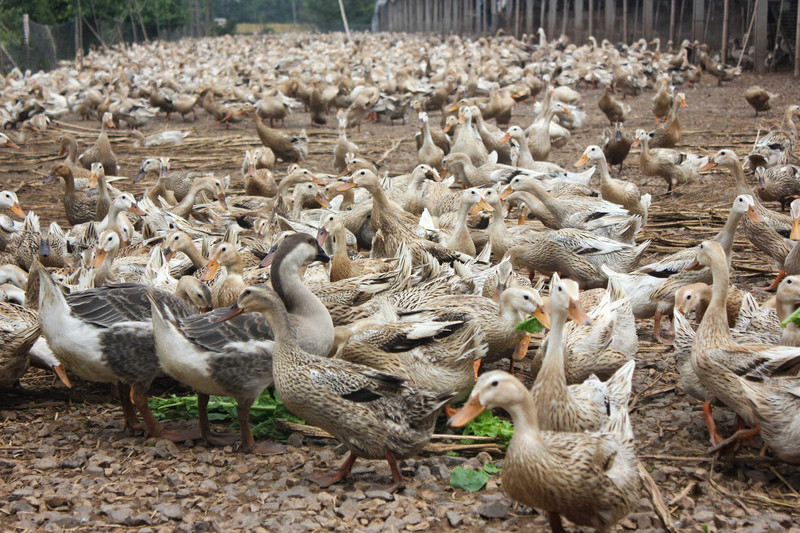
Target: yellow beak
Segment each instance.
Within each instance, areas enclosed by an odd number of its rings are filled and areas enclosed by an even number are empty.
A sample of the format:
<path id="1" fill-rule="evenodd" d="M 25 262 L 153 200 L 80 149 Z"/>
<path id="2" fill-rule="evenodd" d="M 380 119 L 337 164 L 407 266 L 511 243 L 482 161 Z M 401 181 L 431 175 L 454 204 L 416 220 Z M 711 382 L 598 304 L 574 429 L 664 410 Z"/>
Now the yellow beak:
<path id="1" fill-rule="evenodd" d="M 717 166 L 717 164 L 714 160 L 710 160 L 709 162 L 699 169 L 699 172 L 702 172 L 708 170 Z"/>
<path id="2" fill-rule="evenodd" d="M 501 200 L 509 196 L 515 192 L 510 185 L 499 195 Z"/>
<path id="3" fill-rule="evenodd" d="M 91 266 L 94 268 L 97 268 L 101 266 L 107 254 L 106 250 L 99 247 L 95 253 L 94 259 Z"/>
<path id="4" fill-rule="evenodd" d="M 689 107 L 687 103 L 686 102 L 685 98 L 682 98 L 680 102 L 680 106 L 688 108 Z"/>
<path id="5" fill-rule="evenodd" d="M 796 218 L 798 219 L 793 219 L 792 223 L 792 227 L 790 235 L 790 239 L 794 241 L 800 240 L 800 218 Z M 750 210 L 748 210 L 748 215 L 750 214 Z"/>
<path id="6" fill-rule="evenodd" d="M 545 328 L 550 329 L 550 317 L 546 310 L 541 307 L 539 307 L 533 314 Z"/>
<path id="7" fill-rule="evenodd" d="M 211 258 L 210 258 L 200 279 L 202 281 L 208 281 L 212 280 L 221 266 L 216 256 Z"/>
<path id="8" fill-rule="evenodd" d="M 23 217 L 23 219 L 26 215 L 25 213 L 21 208 L 19 202 L 15 202 L 10 208 L 12 212 L 18 216 Z"/>
<path id="9" fill-rule="evenodd" d="M 318 203 L 324 207 L 329 209 L 331 206 L 330 202 L 325 197 L 320 194 L 315 195 L 315 199 Z"/>
<path id="10" fill-rule="evenodd" d="M 357 184 L 355 183 L 353 178 L 352 178 L 342 185 L 341 185 L 336 189 L 339 191 L 344 191 L 357 187 Z"/>
<path id="11" fill-rule="evenodd" d="M 480 199 L 478 203 L 470 210 L 469 214 L 474 215 L 478 213 L 483 210 L 490 212 L 494 211 L 493 207 L 489 204 L 483 199 Z"/>
<path id="12" fill-rule="evenodd" d="M 574 166 L 577 167 L 581 167 L 585 165 L 588 161 L 589 157 L 585 154 L 583 154 L 580 159 L 576 162 Z"/>
<path id="13" fill-rule="evenodd" d="M 474 419 L 485 410 L 485 406 L 481 405 L 478 394 L 475 394 L 470 397 L 468 401 L 453 417 L 449 419 L 448 424 L 452 427 L 463 427 Z"/>
<path id="14" fill-rule="evenodd" d="M 568 313 L 571 318 L 578 324 L 583 325 L 591 325 L 592 321 L 585 312 L 582 307 L 579 300 L 576 299 L 574 300 L 571 299 L 568 309 Z"/>

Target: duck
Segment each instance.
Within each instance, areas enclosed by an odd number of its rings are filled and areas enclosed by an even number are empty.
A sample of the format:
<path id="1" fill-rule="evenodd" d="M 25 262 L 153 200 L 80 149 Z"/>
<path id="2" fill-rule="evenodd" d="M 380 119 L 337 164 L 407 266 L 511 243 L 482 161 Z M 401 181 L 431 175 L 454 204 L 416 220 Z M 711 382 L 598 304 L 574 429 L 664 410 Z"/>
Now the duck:
<path id="1" fill-rule="evenodd" d="M 443 170 L 443 163 L 444 151 L 434 143 L 431 132 L 428 115 L 423 111 L 420 115 L 420 120 L 422 124 L 423 139 L 423 143 L 418 152 L 418 162 L 421 164 L 426 164 L 440 172 Z"/>
<path id="2" fill-rule="evenodd" d="M 196 199 L 200 192 L 205 191 L 213 195 L 219 202 L 223 209 L 228 209 L 224 186 L 221 180 L 213 176 L 206 176 L 195 179 L 187 193 L 179 203 L 166 209 L 171 213 L 187 220 L 192 213 Z"/>
<path id="3" fill-rule="evenodd" d="M 780 344 L 787 346 L 800 347 L 800 326 L 793 322 L 786 320 L 800 305 L 800 276 L 796 275 L 790 275 L 782 280 L 777 290 L 775 307 L 777 314 L 777 318 L 785 325 L 782 329 Z"/>
<path id="4" fill-rule="evenodd" d="M 800 118 L 800 105 L 789 105 L 784 112 L 781 128 L 771 130 L 755 141 L 755 146 L 747 156 L 749 167 L 753 170 L 759 166 L 767 168 L 778 165 L 785 165 L 790 163 L 791 156 L 797 144 L 797 129 L 794 123 L 794 118 Z"/>
<path id="5" fill-rule="evenodd" d="M 357 458 L 384 459 L 389 463 L 394 483 L 388 490 L 395 491 L 404 487 L 404 480 L 396 461 L 417 454 L 430 439 L 440 410 L 455 395 L 454 391 L 435 393 L 407 383 L 404 378 L 339 359 L 329 359 L 306 352 L 294 337 L 289 317 L 279 296 L 269 288 L 251 287 L 243 292 L 238 301 L 236 311 L 258 311 L 264 315 L 271 326 L 275 336 L 275 342 L 272 354 L 272 375 L 277 393 L 288 410 L 308 423 L 329 432 L 348 448 L 350 454 L 336 472 L 308 478 L 324 488 L 334 484 L 348 477 Z"/>
<path id="6" fill-rule="evenodd" d="M 265 125 L 253 107 L 251 113 L 254 120 L 258 136 L 264 146 L 272 151 L 278 159 L 290 163 L 294 163 L 303 160 L 307 156 L 308 150 L 307 146 L 308 138 L 304 129 L 300 134 L 294 135 L 286 134 Z"/>
<path id="7" fill-rule="evenodd" d="M 472 164 L 479 167 L 488 163 L 488 153 L 480 137 L 473 128 L 472 123 L 472 112 L 468 106 L 462 106 L 459 110 L 459 127 L 455 134 L 450 150 L 450 154 L 461 153 L 466 154 Z"/>
<path id="8" fill-rule="evenodd" d="M 136 251 L 126 253 L 124 257 L 117 258 L 121 246 L 122 240 L 119 233 L 112 229 L 106 229 L 99 236 L 93 262 L 95 286 L 99 286 L 120 281 L 139 281 L 144 273 L 145 267 L 149 260 L 147 249 L 140 246 Z"/>
<path id="9" fill-rule="evenodd" d="M 243 163 L 243 172 L 245 180 L 245 194 L 252 196 L 261 196 L 271 198 L 277 194 L 277 185 L 270 169 L 264 168 L 259 169 L 255 167 L 261 155 L 261 150 L 250 151 L 246 151 Z"/>
<path id="10" fill-rule="evenodd" d="M 152 299 L 153 335 L 158 362 L 168 375 L 198 391 L 200 429 L 204 439 L 213 444 L 231 443 L 230 436 L 212 433 L 208 422 L 207 403 L 210 395 L 231 396 L 237 400 L 240 424 L 241 449 L 245 452 L 268 455 L 283 452 L 283 446 L 267 441 L 255 443 L 249 424 L 250 407 L 266 388 L 274 385 L 275 353 L 280 336 L 272 321 L 268 321 L 259 313 L 238 304 L 244 295 L 260 289 L 251 285 L 244 288 L 234 305 L 190 317 L 178 315 L 169 304 Z M 302 349 L 327 357 L 334 340 L 333 326 L 328 313 L 322 304 L 303 284 L 299 276 L 299 269 L 317 260 L 325 262 L 329 258 L 310 235 L 297 233 L 289 236 L 277 246 L 271 266 L 271 280 L 275 291 L 265 288 L 279 300 L 284 297 L 292 308 L 289 315 L 292 324 L 283 333 L 296 338 Z"/>
<path id="11" fill-rule="evenodd" d="M 502 140 L 503 132 L 487 124 L 478 106 L 472 106 L 471 109 L 475 121 L 476 129 L 484 145 L 489 153 L 495 152 L 497 155 L 497 162 L 501 164 L 511 164 L 511 145 L 506 143 Z"/>
<path id="12" fill-rule="evenodd" d="M 170 206 L 176 205 L 178 202 L 173 191 L 167 188 L 167 177 L 169 169 L 169 158 L 163 157 L 158 159 L 150 158 L 144 160 L 133 182 L 140 180 L 139 175 L 143 176 L 153 171 L 157 171 L 159 176 L 155 184 L 147 189 L 143 195 L 156 205 L 159 205 L 159 197 Z"/>
<path id="13" fill-rule="evenodd" d="M 705 241 L 700 246 L 694 262 L 689 268 L 708 267 L 713 273 L 712 299 L 698 329 L 691 353 L 691 366 L 707 393 L 703 409 L 712 445 L 711 452 L 719 451 L 734 443 L 760 434 L 767 446 L 782 460 L 789 462 L 800 462 L 800 454 L 792 437 L 800 430 L 800 422 L 796 414 L 800 401 L 792 390 L 797 387 L 798 377 L 781 374 L 800 363 L 800 348 L 758 344 L 738 344 L 731 336 L 724 315 L 729 279 L 728 267 L 722 247 L 717 242 Z M 717 400 L 735 412 L 741 421 L 752 428 L 741 428 L 728 439 L 723 439 L 719 434 L 711 414 L 710 399 Z"/>
<path id="14" fill-rule="evenodd" d="M 771 100 L 778 97 L 779 95 L 767 91 L 757 85 L 754 85 L 747 88 L 745 92 L 744 97 L 747 102 L 754 110 L 756 118 L 758 115 L 759 111 L 764 112 L 768 111 L 772 108 L 772 104 Z"/>
<path id="15" fill-rule="evenodd" d="M 662 125 L 658 125 L 653 131 L 649 132 L 650 139 L 649 144 L 649 148 L 673 148 L 681 140 L 682 134 L 682 127 L 678 115 L 679 107 L 688 107 L 684 93 L 680 92 L 675 95 L 670 112 L 668 122 Z"/>
<path id="16" fill-rule="evenodd" d="M 628 514 L 634 504 L 639 501 L 640 482 L 638 461 L 635 455 L 633 434 L 626 407 L 616 411 L 600 432 L 584 433 L 571 433 L 548 431 L 541 427 L 538 420 L 543 411 L 552 411 L 549 406 L 538 404 L 537 400 L 517 378 L 503 371 L 495 370 L 480 376 L 466 404 L 448 423 L 451 427 L 463 427 L 486 409 L 501 408 L 510 414 L 515 429 L 506 453 L 501 474 L 504 492 L 515 501 L 547 512 L 553 532 L 563 532 L 562 515 L 577 525 L 593 527 L 600 531 L 607 531 Z"/>
<path id="17" fill-rule="evenodd" d="M 222 241 L 212 248 L 209 258 L 205 266 L 205 271 L 199 280 L 204 281 L 212 281 L 220 267 L 224 266 L 226 270 L 226 276 L 216 281 L 212 288 L 213 304 L 215 308 L 224 307 L 229 307 L 235 303 L 239 295 L 246 286 L 241 256 L 233 243 Z"/>
<path id="18" fill-rule="evenodd" d="M 761 166 L 757 167 L 754 172 L 758 183 L 757 194 L 760 199 L 767 202 L 774 201 L 781 203 L 781 210 L 785 211 L 786 207 L 800 194 L 800 167 L 793 165 L 778 165 L 769 168 L 765 168 Z"/>
<path id="19" fill-rule="evenodd" d="M 621 172 L 623 164 L 629 153 L 634 140 L 632 135 L 623 131 L 622 124 L 619 122 L 615 124 L 615 128 L 613 132 L 607 129 L 603 132 L 603 152 L 609 165 L 615 166 L 619 166 L 619 171 Z"/>
<path id="20" fill-rule="evenodd" d="M 692 181 L 698 177 L 702 167 L 710 160 L 706 155 L 702 157 L 689 153 L 666 148 L 650 149 L 649 145 L 650 139 L 648 133 L 642 129 L 636 131 L 633 147 L 642 146 L 639 161 L 640 171 L 646 176 L 658 176 L 664 179 L 668 185 L 668 193 L 674 193 L 675 187 Z"/>
<path id="21" fill-rule="evenodd" d="M 59 157 L 64 157 L 63 163 L 70 167 L 76 179 L 76 188 L 80 190 L 87 188 L 90 172 L 89 168 L 85 168 L 77 162 L 78 150 L 77 140 L 70 134 L 66 133 L 59 137 Z"/>
<path id="22" fill-rule="evenodd" d="M 30 362 L 29 351 L 40 336 L 40 328 L 37 313 L 21 305 L 7 302 L 0 302 L 0 340 L 2 340 L 2 348 L 0 348 L 0 387 L 16 387 L 20 378 L 27 372 Z"/>
<path id="23" fill-rule="evenodd" d="M 611 90 L 609 85 L 607 85 L 603 94 L 598 101 L 598 106 L 608 119 L 611 125 L 618 123 L 624 122 L 631 111 L 630 106 L 615 99 L 611 94 Z"/>
<path id="24" fill-rule="evenodd" d="M 107 186 L 104 168 L 101 163 L 97 162 L 91 165 L 90 187 L 97 185 L 98 193 L 96 202 L 95 219 L 99 221 L 103 220 L 108 213 L 112 202 Z"/>
<path id="25" fill-rule="evenodd" d="M 9 209 L 14 214 L 22 218 L 26 217 L 26 213 L 22 209 L 16 193 L 8 190 L 0 191 L 0 207 Z"/>
<path id="26" fill-rule="evenodd" d="M 168 263 L 175 257 L 178 252 L 184 253 L 191 263 L 191 268 L 182 269 L 180 273 L 184 275 L 202 271 L 206 267 L 207 261 L 196 247 L 189 235 L 184 232 L 179 230 L 175 230 L 166 236 L 164 240 L 164 250 L 165 259 Z"/>
<path id="27" fill-rule="evenodd" d="M 658 88 L 656 94 L 653 98 L 653 113 L 658 124 L 659 119 L 664 119 L 665 123 L 668 119 L 668 114 L 672 107 L 674 98 L 669 82 L 669 77 L 666 75 L 658 80 Z"/>
<path id="28" fill-rule="evenodd" d="M 346 237 L 346 229 L 340 217 L 335 214 L 328 214 L 323 218 L 318 235 L 318 239 L 326 240 L 329 234 L 332 244 L 332 251 L 329 273 L 330 282 L 362 276 L 367 273 L 375 273 L 388 272 L 394 268 L 393 262 L 380 259 L 367 259 L 357 253 L 358 260 L 352 260 L 348 252 Z"/>
<path id="29" fill-rule="evenodd" d="M 675 292 L 685 285 L 699 282 L 708 283 L 712 280 L 710 270 L 687 271 L 685 267 L 693 262 L 697 250 L 696 246 L 676 252 L 657 261 L 643 266 L 628 274 L 618 273 L 607 267 L 600 267 L 609 279 L 614 278 L 631 301 L 634 316 L 639 319 L 654 317 L 653 337 L 663 344 L 669 344 L 669 340 L 664 338 L 661 333 L 661 323 L 663 316 L 669 316 L 675 306 Z M 736 230 L 744 217 L 756 221 L 764 220 L 757 210 L 754 198 L 746 193 L 736 197 L 724 226 L 713 239 L 721 244 L 728 258 L 730 257 Z"/>
<path id="30" fill-rule="evenodd" d="M 760 220 L 750 218 L 743 220 L 743 229 L 746 236 L 755 247 L 769 256 L 773 261 L 774 265 L 779 272 L 776 278 L 766 289 L 775 290 L 778 284 L 785 274 L 785 261 L 791 249 L 783 236 L 791 234 L 791 218 L 767 209 L 754 197 L 755 210 Z M 724 149 L 717 152 L 700 170 L 707 170 L 718 166 L 730 170 L 739 194 L 751 194 L 752 192 L 747 184 L 742 165 L 735 153 L 731 150 Z"/>
<path id="31" fill-rule="evenodd" d="M 608 164 L 603 150 L 598 146 L 590 145 L 584 151 L 581 157 L 575 165 L 577 167 L 583 167 L 589 160 L 599 168 L 600 184 L 600 192 L 603 199 L 622 206 L 632 215 L 637 215 L 641 217 L 642 225 L 646 224 L 649 206 L 651 198 L 649 194 L 642 196 L 634 183 L 615 179 L 610 176 Z"/>
<path id="32" fill-rule="evenodd" d="M 16 149 L 20 149 L 20 146 L 12 140 L 5 134 L 4 133 L 0 133 L 0 146 L 6 146 L 10 148 Z"/>
<path id="33" fill-rule="evenodd" d="M 472 256 L 476 256 L 476 247 L 471 235 L 467 222 L 468 216 L 475 214 L 481 209 L 490 211 L 493 209 L 490 205 L 486 204 L 479 190 L 475 188 L 466 189 L 460 194 L 461 198 L 460 205 L 457 212 L 458 217 L 454 225 L 451 232 L 439 235 L 439 242 L 442 242 L 447 248 Z"/>
<path id="34" fill-rule="evenodd" d="M 337 116 L 339 132 L 337 142 L 333 150 L 334 160 L 334 168 L 337 173 L 341 173 L 345 171 L 348 165 L 345 160 L 347 153 L 358 154 L 359 147 L 356 144 L 347 139 L 347 120 L 341 111 Z"/>
<path id="35" fill-rule="evenodd" d="M 197 312 L 193 307 L 167 292 L 132 283 L 97 288 L 64 295 L 46 270 L 37 265 L 40 288 L 38 305 L 41 333 L 55 356 L 66 370 L 87 381 L 118 384 L 126 430 L 138 428 L 134 406 L 138 409 L 149 435 L 178 442 L 198 438 L 200 434 L 178 430 L 167 430 L 155 418 L 147 405 L 147 392 L 154 378 L 161 372 L 153 343 L 153 332 L 150 320 L 150 298 L 162 302 L 168 302 L 176 315 L 186 316 Z"/>
<path id="36" fill-rule="evenodd" d="M 92 163 L 97 162 L 101 163 L 106 172 L 112 175 L 118 175 L 117 157 L 113 152 L 107 134 L 107 127 L 115 128 L 112 113 L 105 112 L 103 115 L 101 123 L 101 131 L 94 145 L 89 148 L 82 154 L 78 157 L 77 161 L 86 169 L 90 169 Z"/>
<path id="37" fill-rule="evenodd" d="M 188 130 L 166 130 L 145 136 L 140 130 L 132 130 L 131 135 L 136 139 L 134 145 L 139 148 L 145 148 L 167 146 L 179 146 L 184 143 L 182 141 L 192 133 Z"/>
<path id="38" fill-rule="evenodd" d="M 542 120 L 538 121 L 531 126 L 531 132 L 526 131 L 528 138 L 528 148 L 535 161 L 547 161 L 549 157 L 552 146 L 550 131 L 550 124 L 556 114 L 564 114 L 570 117 L 572 114 L 566 106 L 559 102 L 555 102 L 545 113 Z"/>
<path id="39" fill-rule="evenodd" d="M 65 186 L 63 201 L 66 217 L 70 224 L 74 225 L 96 220 L 96 201 L 90 198 L 83 192 L 75 189 L 74 177 L 71 168 L 63 163 L 58 163 L 52 168 L 50 173 L 44 183 L 50 182 L 60 177 L 64 180 Z"/>

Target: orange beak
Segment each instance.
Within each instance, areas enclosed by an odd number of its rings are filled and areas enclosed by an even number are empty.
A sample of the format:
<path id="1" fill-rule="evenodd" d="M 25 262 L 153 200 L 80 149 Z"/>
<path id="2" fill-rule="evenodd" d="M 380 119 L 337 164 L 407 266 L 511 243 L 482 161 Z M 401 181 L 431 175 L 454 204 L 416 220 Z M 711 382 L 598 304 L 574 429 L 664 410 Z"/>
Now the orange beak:
<path id="1" fill-rule="evenodd" d="M 790 239 L 794 241 L 800 240 L 800 218 L 796 218 L 798 219 L 793 219 L 791 232 L 790 235 Z M 749 209 L 748 214 L 749 216 Z"/>
<path id="2" fill-rule="evenodd" d="M 139 216 L 145 216 L 146 212 L 144 211 L 139 207 L 137 203 L 133 203 L 129 209 L 129 211 Z"/>
<path id="3" fill-rule="evenodd" d="M 244 313 L 246 311 L 235 303 L 226 313 L 217 320 L 217 323 L 228 321 Z"/>
<path id="4" fill-rule="evenodd" d="M 444 134 L 445 133 L 448 133 L 452 128 L 452 123 L 447 123 L 443 129 Z"/>
<path id="5" fill-rule="evenodd" d="M 681 107 L 685 107 L 687 108 L 689 107 L 687 103 L 686 102 L 685 98 L 681 98 L 680 105 Z"/>
<path id="6" fill-rule="evenodd" d="M 568 309 L 568 313 L 575 323 L 583 325 L 591 325 L 592 321 L 585 312 L 582 307 L 579 300 L 575 299 L 576 300 L 571 299 Z"/>
<path id="7" fill-rule="evenodd" d="M 562 112 L 567 116 L 573 116 L 573 114 L 566 108 L 564 108 Z"/>
<path id="8" fill-rule="evenodd" d="M 60 380 L 67 388 L 71 388 L 72 386 L 68 376 L 65 368 L 61 363 L 52 367 L 53 370 Z"/>
<path id="9" fill-rule="evenodd" d="M 509 196 L 515 192 L 511 187 L 510 184 L 499 196 L 501 200 Z"/>
<path id="10" fill-rule="evenodd" d="M 20 149 L 20 146 L 14 142 L 9 138 L 8 140 L 7 138 L 6 145 L 8 146 L 15 149 Z M 59 157 L 63 155 L 63 153 L 61 153 L 60 152 Z"/>
<path id="11" fill-rule="evenodd" d="M 750 220 L 757 223 L 764 222 L 765 220 L 762 215 L 755 210 L 755 206 L 750 206 L 747 211 L 746 214 Z M 792 235 L 794 235 L 795 222 L 793 219 L 793 224 Z M 800 238 L 800 225 L 798 225 L 798 235 Z"/>
<path id="12" fill-rule="evenodd" d="M 316 185 L 325 186 L 329 184 L 325 181 L 315 176 L 313 176 L 312 179 L 313 183 L 318 184 Z"/>
<path id="13" fill-rule="evenodd" d="M 216 257 L 210 258 L 200 279 L 202 281 L 209 281 L 213 279 L 219 269 L 221 265 Z"/>
<path id="14" fill-rule="evenodd" d="M 717 166 L 717 164 L 714 160 L 710 160 L 709 162 L 699 169 L 699 172 L 702 172 L 708 170 Z"/>
<path id="15" fill-rule="evenodd" d="M 478 393 L 470 396 L 468 401 L 454 416 L 449 419 L 448 424 L 452 427 L 462 427 L 472 421 L 486 409 L 480 402 Z"/>
<path id="16" fill-rule="evenodd" d="M 346 182 L 342 185 L 341 185 L 336 189 L 339 191 L 344 191 L 357 187 L 357 184 L 355 183 L 353 178 L 352 178 Z"/>
<path id="17" fill-rule="evenodd" d="M 499 142 L 506 142 L 510 140 L 511 138 L 511 137 L 510 133 L 506 132 L 499 140 Z"/>
<path id="18" fill-rule="evenodd" d="M 94 268 L 99 268 L 102 264 L 107 254 L 106 250 L 102 249 L 103 248 L 98 248 L 96 252 L 91 266 Z"/>
<path id="19" fill-rule="evenodd" d="M 328 209 L 330 209 L 331 205 L 327 198 L 326 198 L 320 194 L 315 195 L 315 199 L 319 204 Z"/>
<path id="20" fill-rule="evenodd" d="M 640 141 L 637 137 L 632 144 L 632 148 L 637 148 L 639 146 L 640 142 Z"/>
<path id="21" fill-rule="evenodd" d="M 550 329 L 550 317 L 547 311 L 544 308 L 540 307 L 535 311 L 534 310 L 533 316 L 537 318 L 537 319 L 545 328 Z"/>
<path id="22" fill-rule="evenodd" d="M 685 268 L 685 270 L 692 271 L 697 270 L 701 270 L 703 267 L 698 261 L 696 258 Z"/>
<path id="23" fill-rule="evenodd" d="M 15 202 L 11 207 L 10 210 L 15 214 L 20 217 L 24 218 L 26 216 L 25 212 L 21 209 L 19 202 Z"/>
<path id="24" fill-rule="evenodd" d="M 114 120 L 108 120 L 106 123 L 107 126 L 111 128 L 116 128 L 116 126 L 113 121 Z"/>
<path id="25" fill-rule="evenodd" d="M 223 209 L 227 210 L 228 208 L 225 195 L 224 193 L 219 193 L 216 197 L 218 200 Z"/>
<path id="26" fill-rule="evenodd" d="M 493 207 L 489 204 L 483 199 L 480 199 L 478 203 L 474 206 L 472 208 L 469 213 L 470 215 L 474 215 L 484 210 L 488 212 L 492 212 L 494 211 Z"/>
<path id="27" fill-rule="evenodd" d="M 587 155 L 583 154 L 580 159 L 576 162 L 574 166 L 577 167 L 582 167 L 587 163 L 589 159 Z"/>
<path id="28" fill-rule="evenodd" d="M 88 183 L 90 187 L 93 187 L 97 185 L 98 179 L 96 172 L 92 172 L 89 177 L 88 179 Z"/>

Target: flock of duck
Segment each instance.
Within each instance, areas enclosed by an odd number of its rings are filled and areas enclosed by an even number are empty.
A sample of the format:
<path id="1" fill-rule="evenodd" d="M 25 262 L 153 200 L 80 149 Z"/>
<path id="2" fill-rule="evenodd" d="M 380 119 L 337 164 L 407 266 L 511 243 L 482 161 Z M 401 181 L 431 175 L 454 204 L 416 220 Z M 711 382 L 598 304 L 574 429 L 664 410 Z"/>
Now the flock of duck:
<path id="1" fill-rule="evenodd" d="M 769 452 L 784 461 L 800 462 L 800 328 L 786 320 L 800 303 L 800 211 L 798 167 L 791 165 L 800 106 L 788 106 L 781 127 L 760 137 L 744 166 L 732 149 L 707 157 L 675 150 L 683 133 L 678 115 L 692 94 L 673 91 L 673 84 L 696 83 L 704 71 L 722 81 L 737 75 L 716 62 L 705 47 L 686 42 L 677 50 L 662 51 L 659 42 L 624 45 L 548 41 L 542 32 L 529 39 L 358 35 L 352 44 L 337 34 L 156 42 L 104 50 L 46 73 L 13 72 L 0 81 L 3 126 L 38 131 L 67 116 L 100 119 L 98 141 L 81 152 L 75 138 L 65 132 L 53 150 L 62 156 L 46 179 L 63 181 L 67 230 L 23 211 L 15 192 L 0 192 L 0 204 L 21 220 L 0 216 L 3 344 L 0 348 L 0 386 L 14 386 L 32 363 L 52 369 L 68 387 L 72 375 L 91 382 L 118 384 L 125 426 L 159 438 L 230 445 L 238 436 L 212 432 L 207 410 L 210 395 L 231 396 L 238 402 L 241 450 L 248 453 L 281 454 L 282 444 L 255 441 L 249 426 L 250 405 L 270 387 L 292 413 L 334 435 L 351 453 L 338 471 L 312 479 L 323 488 L 347 478 L 357 458 L 388 460 L 396 489 L 404 486 L 397 460 L 419 454 L 443 409 L 454 427 L 464 426 L 486 409 L 504 408 L 516 427 L 503 464 L 502 487 L 512 499 L 548 512 L 553 531 L 562 530 L 561 517 L 605 532 L 626 515 L 639 498 L 640 475 L 628 405 L 638 346 L 636 320 L 655 317 L 654 337 L 674 344 L 684 390 L 702 401 L 714 452 L 733 452 L 743 441 L 759 434 Z M 730 170 L 736 186 L 728 220 L 714 238 L 640 267 L 650 241 L 637 242 L 653 198 L 610 173 L 638 143 L 640 174 L 664 178 L 671 195 L 715 165 Z M 122 122 L 136 128 L 178 115 L 204 118 L 201 109 L 221 127 L 251 120 L 263 145 L 243 153 L 241 181 L 193 170 L 173 171 L 158 146 L 181 144 L 186 132 L 171 130 L 147 137 L 137 131 L 132 142 L 151 151 L 132 180 L 149 184 L 141 198 L 124 191 L 126 181 L 106 132 Z M 401 119 L 418 117 L 418 165 L 390 178 L 347 137 L 366 120 Z M 751 294 L 728 287 L 732 245 L 738 227 L 780 270 L 773 305 L 759 305 Z M 157 421 L 147 404 L 150 385 L 162 372 L 198 392 L 198 430 L 169 428 Z M 310 128 L 336 124 L 340 133 L 329 165 L 306 169 L 309 135 L 274 128 L 293 108 L 310 110 Z M 600 143 L 586 147 L 573 172 L 547 161 L 591 115 L 603 112 L 612 125 Z M 536 378 L 531 389 L 513 375 L 514 363 L 526 355 L 532 333 L 517 325 L 532 316 L 548 331 L 530 366 Z M 652 88 L 656 129 L 624 132 L 630 109 L 624 98 Z M 734 411 L 742 428 L 727 439 L 720 435 L 711 415 L 712 404 Z M 543 93 L 529 126 L 509 125 L 515 103 Z M 579 85 L 605 85 L 596 107 L 580 107 Z M 772 95 L 755 86 L 746 93 L 756 112 L 769 110 Z M 760 200 L 791 204 L 791 216 L 767 209 Z M 481 369 L 508 357 L 511 372 Z M 756 193 L 747 182 L 746 170 L 758 177 Z M 3 133 L 4 151 L 18 146 Z M 671 318 L 670 333 L 662 333 L 662 318 Z M 515 210 L 519 224 L 505 221 L 509 210 Z M 448 404 L 467 398 L 457 412 Z"/>

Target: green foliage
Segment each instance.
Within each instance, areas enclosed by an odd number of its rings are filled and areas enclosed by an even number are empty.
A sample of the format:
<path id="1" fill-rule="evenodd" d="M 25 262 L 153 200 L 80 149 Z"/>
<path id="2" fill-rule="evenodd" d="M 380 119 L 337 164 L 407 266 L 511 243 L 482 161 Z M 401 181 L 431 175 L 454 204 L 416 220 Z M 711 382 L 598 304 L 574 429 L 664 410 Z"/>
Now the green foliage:
<path id="1" fill-rule="evenodd" d="M 482 413 L 471 422 L 465 426 L 463 434 L 466 436 L 471 435 L 499 438 L 503 445 L 507 445 L 513 435 L 513 426 L 510 421 L 502 419 L 492 414 L 488 409 Z M 467 438 L 464 442 L 470 442 Z"/>
<path id="2" fill-rule="evenodd" d="M 314 24 L 322 31 L 344 31 L 338 0 L 304 0 L 298 21 L 306 22 Z M 343 2 L 349 25 L 351 29 L 367 29 L 370 25 L 374 8 L 374 0 L 343 0 Z"/>
<path id="3" fill-rule="evenodd" d="M 781 327 L 785 328 L 789 323 L 793 323 L 800 326 L 800 306 L 796 310 L 781 322 Z"/>
<path id="4" fill-rule="evenodd" d="M 534 316 L 530 316 L 517 324 L 515 328 L 516 331 L 523 331 L 529 333 L 537 333 L 543 331 L 543 326 L 538 319 Z"/>
<path id="5" fill-rule="evenodd" d="M 481 470 L 475 470 L 459 466 L 455 467 L 451 473 L 450 482 L 452 487 L 457 488 L 471 492 L 475 492 L 481 490 L 486 484 L 491 475 L 496 474 L 500 471 L 500 468 L 490 462 L 486 462 Z"/>
<path id="6" fill-rule="evenodd" d="M 251 429 L 255 437 L 266 437 L 272 439 L 284 439 L 289 436 L 275 428 L 275 420 L 281 419 L 299 423 L 305 423 L 289 411 L 278 398 L 265 391 L 256 401 L 251 408 L 250 417 Z M 149 401 L 149 405 L 157 419 L 197 419 L 198 415 L 197 395 L 183 396 L 172 395 L 166 398 L 154 397 Z M 238 429 L 237 406 L 235 401 L 227 397 L 211 396 L 208 405 L 208 414 L 210 422 L 230 422 L 230 429 Z"/>

